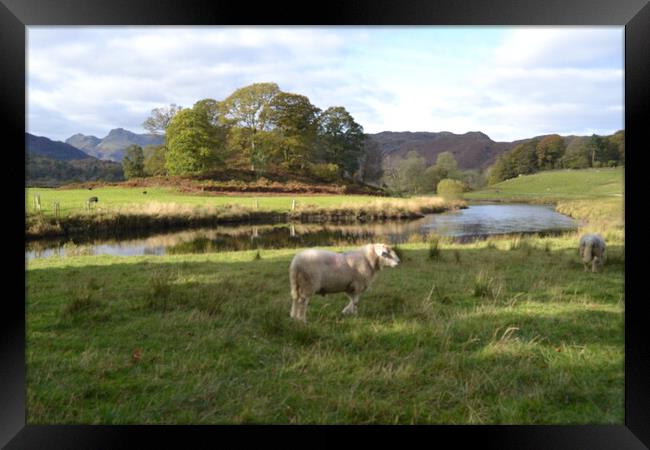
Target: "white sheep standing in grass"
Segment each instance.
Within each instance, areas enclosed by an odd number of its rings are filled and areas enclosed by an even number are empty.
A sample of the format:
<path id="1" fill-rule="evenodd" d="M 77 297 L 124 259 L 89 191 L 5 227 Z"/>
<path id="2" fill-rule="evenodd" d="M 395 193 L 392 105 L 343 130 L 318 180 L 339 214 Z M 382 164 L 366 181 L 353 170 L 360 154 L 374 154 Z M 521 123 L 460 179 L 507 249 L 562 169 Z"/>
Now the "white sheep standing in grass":
<path id="1" fill-rule="evenodd" d="M 313 249 L 304 250 L 295 255 L 291 263 L 289 271 L 292 305 L 290 316 L 295 319 L 306 322 L 306 314 L 309 298 L 315 294 L 321 295 L 344 292 L 349 297 L 350 303 L 343 309 L 342 314 L 356 314 L 359 296 L 368 288 L 377 272 L 384 267 L 396 267 L 400 261 L 398 257 L 390 247 L 384 244 L 368 244 L 356 250 L 343 253 L 337 253 L 325 250 Z"/>
<path id="2" fill-rule="evenodd" d="M 588 265 L 591 264 L 592 268 L 592 272 L 597 272 L 597 266 L 604 264 L 606 245 L 604 240 L 599 234 L 585 234 L 580 238 L 579 247 L 579 252 L 583 262 L 585 271 L 588 271 Z"/>

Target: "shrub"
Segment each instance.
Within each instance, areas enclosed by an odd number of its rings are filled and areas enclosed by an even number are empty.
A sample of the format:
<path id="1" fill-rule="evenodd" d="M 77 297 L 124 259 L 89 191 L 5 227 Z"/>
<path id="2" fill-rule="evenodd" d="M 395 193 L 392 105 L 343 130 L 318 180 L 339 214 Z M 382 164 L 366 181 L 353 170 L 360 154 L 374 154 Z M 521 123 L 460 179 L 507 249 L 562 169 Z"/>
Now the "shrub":
<path id="1" fill-rule="evenodd" d="M 457 180 L 449 179 L 443 179 L 438 183 L 437 188 L 437 194 L 445 196 L 461 196 L 464 190 L 464 186 L 463 183 Z"/>
<path id="2" fill-rule="evenodd" d="M 338 165 L 334 164 L 314 164 L 309 168 L 313 176 L 324 181 L 332 182 L 338 180 L 339 176 L 339 169 Z"/>

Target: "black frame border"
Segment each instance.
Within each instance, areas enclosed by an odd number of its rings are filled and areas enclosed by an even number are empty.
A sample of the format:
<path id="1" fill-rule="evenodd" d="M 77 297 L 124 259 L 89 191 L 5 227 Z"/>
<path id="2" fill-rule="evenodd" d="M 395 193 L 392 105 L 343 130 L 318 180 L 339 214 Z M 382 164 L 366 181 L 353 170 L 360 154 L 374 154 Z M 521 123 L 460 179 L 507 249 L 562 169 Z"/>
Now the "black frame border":
<path id="1" fill-rule="evenodd" d="M 626 133 L 625 206 L 626 240 L 640 244 L 642 222 L 632 220 L 637 213 L 629 209 L 642 199 L 631 184 L 642 179 L 644 133 L 650 124 L 650 3 L 646 0 L 550 0 L 542 1 L 492 0 L 438 1 L 412 0 L 407 3 L 388 0 L 334 0 L 302 9 L 296 4 L 227 2 L 218 0 L 160 0 L 154 3 L 143 0 L 113 0 L 109 2 L 74 0 L 0 0 L 0 123 L 11 145 L 6 147 L 14 164 L 24 164 L 24 133 L 26 129 L 25 75 L 26 27 L 41 25 L 258 25 L 395 25 L 401 26 L 434 25 L 612 25 L 625 26 L 625 129 Z M 1 313 L 2 337 L 0 344 L 0 445 L 10 448 L 119 448 L 187 445 L 188 440 L 195 447 L 217 446 L 225 435 L 238 439 L 239 444 L 256 439 L 256 434 L 248 431 L 262 431 L 279 439 L 286 433 L 302 439 L 318 435 L 320 445 L 333 442 L 353 431 L 364 439 L 400 443 L 409 438 L 429 438 L 430 445 L 446 442 L 501 449 L 588 449 L 641 449 L 650 446 L 650 349 L 643 311 L 644 296 L 630 294 L 642 286 L 641 264 L 628 264 L 626 274 L 625 343 L 625 425 L 487 426 L 376 427 L 306 426 L 146 426 L 26 425 L 25 304 L 16 300 L 26 295 L 23 241 L 8 239 L 16 274 L 11 280 L 20 295 L 5 297 L 4 306 L 10 310 Z M 24 172 L 10 170 L 5 179 L 12 194 L 12 219 L 5 223 L 18 235 L 24 233 Z M 640 259 L 643 245 L 627 245 L 626 260 Z"/>

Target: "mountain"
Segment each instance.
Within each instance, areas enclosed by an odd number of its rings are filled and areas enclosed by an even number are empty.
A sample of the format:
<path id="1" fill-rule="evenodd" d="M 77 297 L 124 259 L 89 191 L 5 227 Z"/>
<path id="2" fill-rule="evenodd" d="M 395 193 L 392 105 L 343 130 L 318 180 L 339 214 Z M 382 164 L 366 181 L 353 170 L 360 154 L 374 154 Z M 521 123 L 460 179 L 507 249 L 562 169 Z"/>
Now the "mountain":
<path id="1" fill-rule="evenodd" d="M 75 134 L 66 140 L 65 142 L 70 145 L 87 153 L 93 151 L 97 145 L 101 144 L 101 139 L 94 136 L 89 136 L 81 134 Z"/>
<path id="2" fill-rule="evenodd" d="M 117 128 L 110 131 L 107 136 L 102 139 L 92 136 L 80 134 L 76 134 L 67 139 L 66 143 L 71 145 L 98 159 L 121 162 L 124 156 L 124 150 L 131 145 L 138 145 L 142 147 L 149 145 L 161 145 L 164 141 L 164 136 L 149 134 L 137 134 L 122 128 Z"/>
<path id="3" fill-rule="evenodd" d="M 50 158 L 56 160 L 67 161 L 91 158 L 88 154 L 71 145 L 58 141 L 53 141 L 45 137 L 36 136 L 25 132 L 25 150 L 28 155 L 33 156 L 41 156 Z"/>
<path id="4" fill-rule="evenodd" d="M 53 141 L 47 138 L 25 133 L 26 171 L 26 186 L 55 187 L 66 183 L 88 181 L 122 181 L 124 177 L 122 167 L 120 163 L 108 161 L 101 161 L 68 144 L 58 141 Z"/>
<path id="5" fill-rule="evenodd" d="M 449 132 L 394 132 L 386 131 L 369 135 L 371 139 L 378 143 L 384 154 L 384 158 L 392 156 L 404 157 L 409 151 L 414 150 L 426 159 L 428 164 L 435 164 L 438 154 L 448 151 L 453 154 L 460 169 L 484 169 L 493 163 L 498 155 L 511 149 L 518 144 L 528 140 L 523 140 L 511 142 L 495 142 L 482 132 L 468 132 L 464 134 L 456 134 Z"/>

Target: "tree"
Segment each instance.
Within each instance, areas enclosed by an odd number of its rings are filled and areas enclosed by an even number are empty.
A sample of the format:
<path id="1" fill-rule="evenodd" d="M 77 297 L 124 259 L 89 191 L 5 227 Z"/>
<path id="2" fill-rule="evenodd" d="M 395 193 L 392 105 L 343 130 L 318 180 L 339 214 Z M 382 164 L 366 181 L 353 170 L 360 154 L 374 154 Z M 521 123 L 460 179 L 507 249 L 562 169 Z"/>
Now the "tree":
<path id="1" fill-rule="evenodd" d="M 489 168 L 488 183 L 491 184 L 495 184 L 508 179 L 512 178 L 516 176 L 514 168 L 509 153 L 504 153 L 498 157 L 493 165 Z"/>
<path id="2" fill-rule="evenodd" d="M 586 137 L 575 137 L 567 145 L 564 156 L 561 159 L 561 164 L 563 168 L 580 169 L 590 167 L 590 157 L 588 143 L 590 138 Z"/>
<path id="3" fill-rule="evenodd" d="M 254 83 L 254 84 L 238 89 L 224 100 L 224 106 L 225 117 L 235 125 L 246 130 L 246 133 L 238 133 L 238 140 L 245 139 L 245 151 L 252 170 L 256 170 L 256 164 L 261 165 L 266 158 L 263 142 L 263 136 L 258 136 L 261 131 L 268 131 L 269 119 L 269 108 L 273 98 L 281 91 L 276 83 Z"/>
<path id="4" fill-rule="evenodd" d="M 226 108 L 225 103 L 209 98 L 208 98 L 197 101 L 192 108 L 198 113 L 205 115 L 209 123 L 216 127 L 222 127 L 231 124 L 226 117 Z"/>
<path id="5" fill-rule="evenodd" d="M 360 161 L 360 166 L 356 176 L 364 182 L 378 182 L 383 177 L 383 153 L 379 144 L 366 135 L 362 155 Z"/>
<path id="6" fill-rule="evenodd" d="M 384 181 L 389 188 L 398 193 L 419 194 L 432 191 L 435 187 L 428 184 L 425 174 L 426 164 L 426 160 L 415 151 L 409 151 L 405 158 L 388 159 L 386 167 Z"/>
<path id="7" fill-rule="evenodd" d="M 154 146 L 152 145 L 148 145 L 143 149 L 144 157 L 144 172 L 145 176 L 163 176 L 167 174 L 165 166 L 166 157 L 165 155 L 167 150 L 165 145 Z"/>
<path id="8" fill-rule="evenodd" d="M 427 189 L 435 192 L 437 186 L 441 180 L 447 178 L 447 169 L 444 168 L 444 166 L 433 165 L 425 169 L 424 177 L 426 181 Z"/>
<path id="9" fill-rule="evenodd" d="M 151 115 L 143 122 L 142 126 L 151 133 L 159 135 L 164 134 L 174 116 L 183 109 L 182 107 L 172 103 L 169 107 L 155 108 L 151 111 Z"/>
<path id="10" fill-rule="evenodd" d="M 566 148 L 562 137 L 556 134 L 547 136 L 540 140 L 536 147 L 537 165 L 542 170 L 552 169 L 558 167 L 560 160 L 564 154 Z"/>
<path id="11" fill-rule="evenodd" d="M 460 172 L 459 177 L 459 181 L 461 181 L 465 187 L 465 191 L 475 190 L 484 187 L 486 182 L 485 177 L 479 170 L 474 169 L 470 169 L 465 171 Z"/>
<path id="12" fill-rule="evenodd" d="M 625 135 L 623 130 L 622 130 L 615 133 L 608 138 L 609 142 L 611 146 L 612 150 L 617 156 L 616 160 L 621 164 L 625 164 Z"/>
<path id="13" fill-rule="evenodd" d="M 509 157 L 511 166 L 514 172 L 514 176 L 529 174 L 537 171 L 537 158 L 536 153 L 537 141 L 533 140 L 528 142 L 517 145 L 510 153 Z"/>
<path id="14" fill-rule="evenodd" d="M 204 173 L 218 165 L 223 164 L 223 158 L 225 153 L 223 136 L 216 127 L 211 124 L 209 117 L 202 108 L 181 110 L 173 119 L 167 128 L 166 137 L 166 144 L 167 150 L 166 155 L 165 168 L 170 175 L 184 175 Z"/>
<path id="15" fill-rule="evenodd" d="M 142 147 L 135 145 L 131 145 L 125 149 L 125 153 L 122 164 L 124 175 L 127 179 L 144 176 L 144 156 Z"/>
<path id="16" fill-rule="evenodd" d="M 439 169 L 442 174 L 443 172 L 446 178 L 457 178 L 459 175 L 457 162 L 453 154 L 448 151 L 438 154 L 436 161 L 436 165 Z"/>
<path id="17" fill-rule="evenodd" d="M 321 114 L 319 120 L 320 156 L 324 161 L 322 162 L 337 164 L 348 176 L 352 176 L 359 168 L 359 160 L 362 153 L 365 139 L 362 126 L 357 123 L 345 108 L 340 107 L 329 107 Z"/>
<path id="18" fill-rule="evenodd" d="M 586 145 L 587 149 L 590 159 L 590 167 L 597 167 L 603 164 L 602 163 L 606 162 L 608 158 L 608 154 L 607 141 L 599 135 L 593 134 L 589 139 Z"/>
<path id="19" fill-rule="evenodd" d="M 276 137 L 276 144 L 272 150 L 274 159 L 287 168 L 297 168 L 304 169 L 305 165 L 313 160 L 312 153 L 318 133 L 318 117 L 321 110 L 312 104 L 306 96 L 281 92 L 274 96 L 269 105 L 268 118 Z"/>

